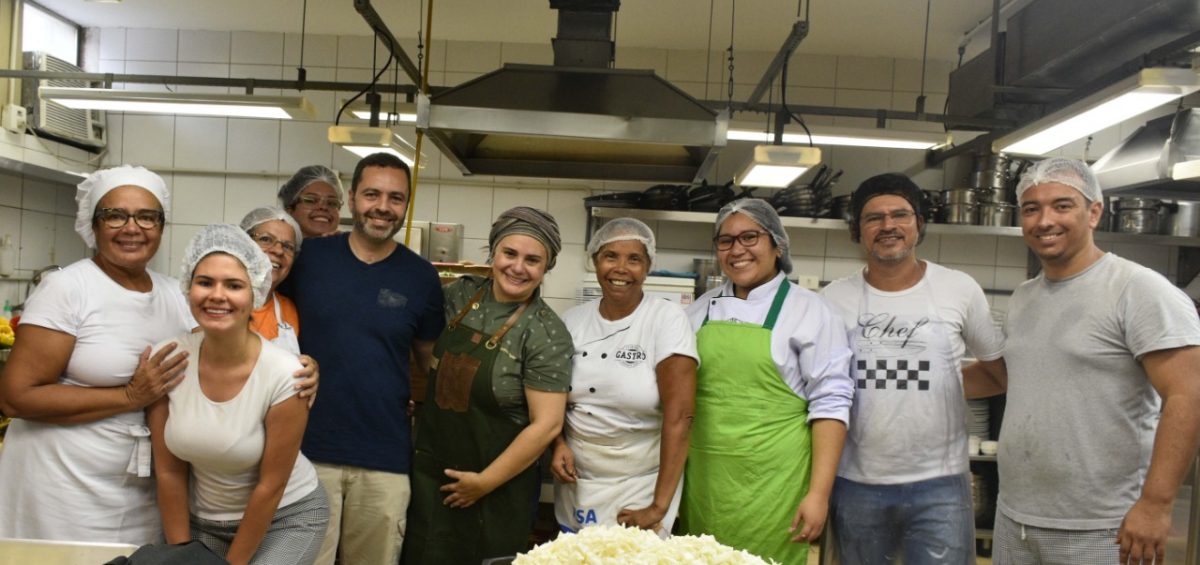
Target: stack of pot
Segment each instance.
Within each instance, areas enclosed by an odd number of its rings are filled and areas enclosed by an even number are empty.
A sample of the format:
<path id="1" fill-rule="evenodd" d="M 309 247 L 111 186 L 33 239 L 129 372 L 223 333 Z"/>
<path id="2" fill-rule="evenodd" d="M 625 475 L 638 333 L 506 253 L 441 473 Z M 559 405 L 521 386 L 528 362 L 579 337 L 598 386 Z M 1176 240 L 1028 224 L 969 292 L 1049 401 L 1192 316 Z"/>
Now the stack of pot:
<path id="1" fill-rule="evenodd" d="M 979 201 L 976 212 L 978 224 L 988 226 L 1012 226 L 1016 217 L 1015 189 L 1010 171 L 1010 162 L 1007 156 L 997 154 L 976 156 L 975 170 L 971 175 L 971 185 L 977 189 Z"/>

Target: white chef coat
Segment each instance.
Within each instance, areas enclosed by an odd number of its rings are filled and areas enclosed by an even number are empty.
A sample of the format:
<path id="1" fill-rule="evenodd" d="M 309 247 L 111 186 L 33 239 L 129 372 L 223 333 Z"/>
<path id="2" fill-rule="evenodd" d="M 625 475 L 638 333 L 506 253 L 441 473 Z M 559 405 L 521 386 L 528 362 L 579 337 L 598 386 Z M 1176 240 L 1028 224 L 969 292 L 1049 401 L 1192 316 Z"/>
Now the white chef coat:
<path id="1" fill-rule="evenodd" d="M 785 383 L 799 396 L 808 402 L 808 419 L 834 419 L 847 423 L 855 387 L 848 371 L 851 355 L 841 320 L 824 298 L 813 292 L 793 284 L 784 302 L 771 335 L 771 356 Z M 780 284 L 789 284 L 781 271 L 771 280 L 751 290 L 745 300 L 737 298 L 730 282 L 703 294 L 685 310 L 694 330 L 699 330 L 705 319 L 733 321 L 755 324 L 764 323 Z"/>

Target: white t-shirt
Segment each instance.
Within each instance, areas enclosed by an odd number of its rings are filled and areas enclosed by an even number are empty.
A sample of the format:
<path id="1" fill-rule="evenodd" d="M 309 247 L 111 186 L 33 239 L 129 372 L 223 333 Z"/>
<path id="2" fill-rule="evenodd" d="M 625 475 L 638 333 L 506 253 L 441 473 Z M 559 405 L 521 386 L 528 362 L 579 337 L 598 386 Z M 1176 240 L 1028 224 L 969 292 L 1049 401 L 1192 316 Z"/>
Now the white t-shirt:
<path id="1" fill-rule="evenodd" d="M 815 293 L 786 281 L 782 271 L 775 278 L 751 290 L 746 299 L 737 298 L 730 282 L 705 293 L 685 310 L 694 330 L 698 331 L 706 318 L 755 324 L 764 324 L 780 284 L 792 284 L 771 334 L 771 356 L 785 383 L 800 397 L 807 401 L 808 420 L 831 419 L 847 422 L 854 392 L 853 383 L 848 373 L 851 355 L 841 321 L 825 299 Z"/>
<path id="2" fill-rule="evenodd" d="M 190 359 L 183 382 L 169 393 L 169 413 L 164 432 L 165 443 L 173 455 L 189 463 L 192 475 L 190 508 L 194 515 L 211 520 L 240 520 L 258 479 L 265 438 L 264 420 L 270 408 L 296 394 L 293 375 L 301 366 L 296 356 L 262 338 L 262 349 L 257 361 L 241 391 L 232 399 L 222 402 L 211 401 L 200 388 L 198 370 L 203 333 L 191 333 L 156 346 L 155 350 L 171 341 L 180 342 L 180 350 L 189 351 Z M 302 453 L 298 455 L 279 507 L 288 505 L 311 493 L 319 485 L 315 470 Z"/>
<path id="3" fill-rule="evenodd" d="M 856 387 L 849 428 L 838 472 L 839 476 L 868 484 L 895 484 L 908 483 L 967 472 L 968 464 L 966 429 L 966 403 L 962 390 L 961 360 L 967 349 L 979 360 L 993 360 L 1001 357 L 1004 339 L 993 323 L 982 288 L 967 274 L 926 261 L 926 274 L 914 287 L 890 293 L 867 285 L 862 272 L 831 282 L 822 292 L 843 319 L 849 342 L 855 353 Z"/>
<path id="4" fill-rule="evenodd" d="M 575 350 L 566 422 L 575 437 L 608 444 L 622 433 L 661 430 L 662 415 L 656 371 L 657 364 L 671 355 L 681 355 L 697 359 L 694 333 L 681 307 L 665 299 L 646 296 L 632 314 L 621 320 L 608 321 L 599 314 L 599 299 L 572 308 L 561 317 L 572 337 Z"/>

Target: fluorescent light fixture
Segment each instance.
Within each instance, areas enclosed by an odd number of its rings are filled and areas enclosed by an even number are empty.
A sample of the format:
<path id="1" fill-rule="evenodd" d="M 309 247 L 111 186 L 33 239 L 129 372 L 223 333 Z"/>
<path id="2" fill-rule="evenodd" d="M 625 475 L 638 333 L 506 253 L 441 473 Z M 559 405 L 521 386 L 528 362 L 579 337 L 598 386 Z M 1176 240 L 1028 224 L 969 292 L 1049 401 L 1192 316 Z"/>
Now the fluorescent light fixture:
<path id="1" fill-rule="evenodd" d="M 393 112 L 393 104 L 385 102 L 381 104 L 380 108 L 379 117 L 381 123 L 403 123 L 412 124 L 416 122 L 417 116 L 415 103 L 399 103 L 394 105 L 395 112 Z M 370 119 L 370 107 L 365 103 L 356 103 L 347 108 L 354 117 L 365 121 Z"/>
<path id="2" fill-rule="evenodd" d="M 400 134 L 389 128 L 381 127 L 349 126 L 330 126 L 328 130 L 328 140 L 333 144 L 341 147 L 361 157 L 365 157 L 370 154 L 383 152 L 395 155 L 411 167 L 415 164 L 415 148 L 404 139 Z"/>
<path id="3" fill-rule="evenodd" d="M 1173 101 L 1200 89 L 1200 76 L 1190 69 L 1150 68 L 1141 71 L 997 139 L 993 144 L 993 151 L 1011 154 L 1028 155 L 1043 155 L 1064 145 Z"/>
<path id="4" fill-rule="evenodd" d="M 39 88 L 39 97 L 70 108 L 119 112 L 280 119 L 314 119 L 315 111 L 313 106 L 305 97 L 196 93 L 146 92 L 90 88 L 65 88 L 44 86 Z"/>
<path id="5" fill-rule="evenodd" d="M 813 128 L 811 139 L 813 145 L 826 146 L 853 146 L 902 149 L 927 150 L 949 144 L 949 135 L 923 132 L 911 132 L 881 129 L 864 129 L 829 127 Z M 771 144 L 774 140 L 774 134 L 762 131 L 735 129 L 730 129 L 727 133 L 727 140 L 752 141 Z M 786 133 L 782 134 L 782 144 L 809 145 L 809 135 L 805 133 Z"/>
<path id="6" fill-rule="evenodd" d="M 759 145 L 754 148 L 753 161 L 736 177 L 736 185 L 775 188 L 787 187 L 810 168 L 821 162 L 821 152 L 819 148 L 811 147 L 776 145 Z"/>

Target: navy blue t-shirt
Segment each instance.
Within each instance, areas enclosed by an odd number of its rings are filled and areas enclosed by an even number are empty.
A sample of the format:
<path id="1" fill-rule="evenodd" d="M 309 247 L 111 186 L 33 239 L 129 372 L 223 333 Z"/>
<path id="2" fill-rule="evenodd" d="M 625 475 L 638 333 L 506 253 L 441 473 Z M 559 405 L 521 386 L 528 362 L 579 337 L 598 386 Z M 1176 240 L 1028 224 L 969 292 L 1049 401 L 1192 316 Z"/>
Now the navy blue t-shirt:
<path id="1" fill-rule="evenodd" d="M 444 328 L 443 295 L 436 269 L 428 261 L 401 245 L 387 258 L 371 265 L 358 260 L 350 250 L 347 233 L 306 240 L 289 275 L 278 289 L 296 303 L 302 330 L 299 340 L 301 351 L 316 359 L 320 367 L 320 386 L 302 443 L 302 453 L 315 462 L 353 466 L 405 474 L 410 472 L 412 446 L 410 421 L 405 412 L 410 396 L 410 351 L 413 340 L 434 341 Z"/>

